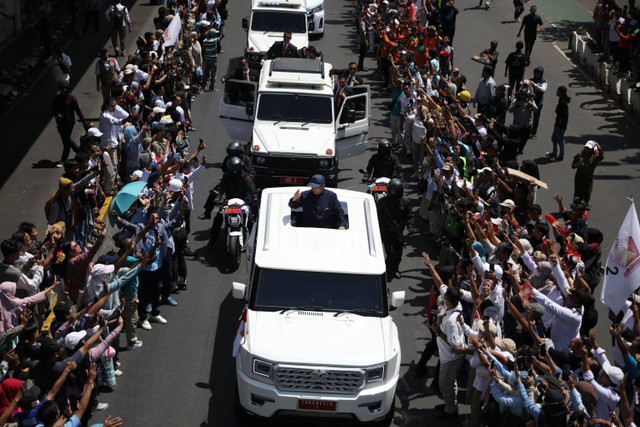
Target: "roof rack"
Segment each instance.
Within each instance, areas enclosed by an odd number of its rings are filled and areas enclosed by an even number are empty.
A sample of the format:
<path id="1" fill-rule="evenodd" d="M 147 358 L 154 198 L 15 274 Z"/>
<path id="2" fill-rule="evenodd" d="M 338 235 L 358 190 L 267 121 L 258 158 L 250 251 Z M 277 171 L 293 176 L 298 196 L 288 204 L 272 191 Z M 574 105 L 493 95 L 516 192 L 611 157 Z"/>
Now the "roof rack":
<path id="1" fill-rule="evenodd" d="M 322 78 L 324 78 L 324 63 L 315 59 L 297 58 L 286 58 L 280 57 L 274 59 L 271 65 L 269 75 L 274 71 L 283 72 L 293 72 L 317 74 L 321 74 Z"/>

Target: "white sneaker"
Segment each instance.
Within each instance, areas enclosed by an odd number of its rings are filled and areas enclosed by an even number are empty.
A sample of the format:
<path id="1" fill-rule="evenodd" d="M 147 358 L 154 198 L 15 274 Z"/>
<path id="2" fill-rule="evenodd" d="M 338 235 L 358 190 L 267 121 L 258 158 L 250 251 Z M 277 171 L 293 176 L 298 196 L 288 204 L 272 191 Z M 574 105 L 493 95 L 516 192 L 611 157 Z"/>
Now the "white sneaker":
<path id="1" fill-rule="evenodd" d="M 137 340 L 127 345 L 127 350 L 130 351 L 137 349 L 141 347 L 142 347 L 143 343 L 141 340 Z"/>
<path id="2" fill-rule="evenodd" d="M 116 362 L 115 365 L 115 366 L 118 370 L 121 366 L 121 363 L 120 362 Z"/>
<path id="3" fill-rule="evenodd" d="M 152 328 L 148 320 L 145 320 L 140 323 L 140 327 L 145 330 L 151 330 Z"/>
<path id="4" fill-rule="evenodd" d="M 97 403 L 94 407 L 95 410 L 100 411 L 106 410 L 109 406 L 109 404 L 107 403 Z"/>
<path id="5" fill-rule="evenodd" d="M 168 321 L 161 316 L 159 315 L 155 316 L 151 316 L 149 319 L 149 321 L 153 322 L 153 323 L 166 324 L 167 322 Z"/>
<path id="6" fill-rule="evenodd" d="M 124 375 L 122 374 L 124 373 L 120 370 L 118 369 L 114 371 L 114 375 L 117 377 Z"/>

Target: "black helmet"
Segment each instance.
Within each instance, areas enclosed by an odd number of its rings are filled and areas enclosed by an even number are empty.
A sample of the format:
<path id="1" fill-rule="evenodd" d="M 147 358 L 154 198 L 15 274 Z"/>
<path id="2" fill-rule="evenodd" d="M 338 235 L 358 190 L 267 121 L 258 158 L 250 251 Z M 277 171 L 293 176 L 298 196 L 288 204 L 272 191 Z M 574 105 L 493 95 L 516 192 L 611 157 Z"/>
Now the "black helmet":
<path id="1" fill-rule="evenodd" d="M 379 153 L 386 156 L 390 154 L 391 153 L 392 145 L 390 140 L 385 138 L 384 139 L 380 139 L 378 143 L 378 153 Z"/>
<path id="2" fill-rule="evenodd" d="M 240 176 L 242 172 L 243 166 L 242 160 L 238 157 L 234 156 L 235 157 L 232 157 L 228 160 L 226 165 L 227 169 L 231 175 L 235 177 L 239 177 Z"/>
<path id="3" fill-rule="evenodd" d="M 244 153 L 244 150 L 242 144 L 238 141 L 232 141 L 228 146 L 226 150 L 227 155 L 231 156 L 242 157 Z"/>
<path id="4" fill-rule="evenodd" d="M 387 186 L 387 193 L 389 197 L 394 198 L 400 198 L 403 196 L 404 186 L 402 180 L 398 178 L 392 178 L 389 182 Z"/>

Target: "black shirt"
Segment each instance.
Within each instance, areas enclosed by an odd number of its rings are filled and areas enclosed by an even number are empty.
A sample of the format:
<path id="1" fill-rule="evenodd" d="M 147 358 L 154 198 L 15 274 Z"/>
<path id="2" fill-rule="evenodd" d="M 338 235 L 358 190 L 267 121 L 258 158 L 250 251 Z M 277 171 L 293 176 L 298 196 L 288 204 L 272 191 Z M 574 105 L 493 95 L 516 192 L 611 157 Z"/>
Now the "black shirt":
<path id="1" fill-rule="evenodd" d="M 543 22 L 541 18 L 536 14 L 527 14 L 523 19 L 524 31 L 524 35 L 526 39 L 536 38 L 538 25 L 543 27 Z"/>

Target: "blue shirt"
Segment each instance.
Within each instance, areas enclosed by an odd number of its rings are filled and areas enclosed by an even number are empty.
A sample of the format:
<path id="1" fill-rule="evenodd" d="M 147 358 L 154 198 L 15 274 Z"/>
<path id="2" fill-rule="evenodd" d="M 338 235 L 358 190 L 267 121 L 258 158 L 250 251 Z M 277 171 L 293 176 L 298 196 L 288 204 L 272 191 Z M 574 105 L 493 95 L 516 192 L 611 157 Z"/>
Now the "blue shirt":
<path id="1" fill-rule="evenodd" d="M 295 202 L 291 200 L 289 202 L 289 207 L 294 208 L 302 207 L 303 210 L 301 220 L 298 226 L 305 227 L 331 228 L 346 227 L 344 212 L 335 193 L 325 189 L 320 195 L 316 195 L 310 190 L 304 191 Z"/>
<path id="2" fill-rule="evenodd" d="M 62 426 L 65 427 L 81 427 L 81 422 L 79 418 L 75 415 L 72 415 L 70 419 Z M 38 427 L 44 427 L 44 423 L 39 423 L 35 426 Z"/>

